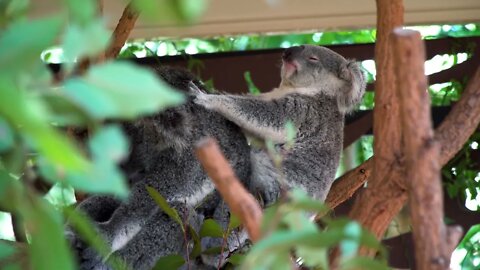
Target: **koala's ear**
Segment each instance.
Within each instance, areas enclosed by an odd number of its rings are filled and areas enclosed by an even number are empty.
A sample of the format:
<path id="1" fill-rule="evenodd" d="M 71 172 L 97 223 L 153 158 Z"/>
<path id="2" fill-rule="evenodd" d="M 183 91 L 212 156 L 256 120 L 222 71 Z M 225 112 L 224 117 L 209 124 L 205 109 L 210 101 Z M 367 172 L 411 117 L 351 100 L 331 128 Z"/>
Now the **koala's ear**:
<path id="1" fill-rule="evenodd" d="M 351 64 L 355 62 L 350 61 L 346 61 L 346 62 L 341 63 L 339 67 L 338 77 L 346 81 L 350 81 L 351 80 L 353 75 L 352 76 Z"/>

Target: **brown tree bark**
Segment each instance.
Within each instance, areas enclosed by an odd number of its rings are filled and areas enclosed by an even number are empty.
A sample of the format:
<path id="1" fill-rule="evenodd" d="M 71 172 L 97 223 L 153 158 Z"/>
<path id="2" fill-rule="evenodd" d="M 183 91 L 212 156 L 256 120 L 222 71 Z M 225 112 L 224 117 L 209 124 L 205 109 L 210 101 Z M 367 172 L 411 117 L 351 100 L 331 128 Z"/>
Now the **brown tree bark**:
<path id="1" fill-rule="evenodd" d="M 197 143 L 196 148 L 196 153 L 197 157 L 203 166 L 205 170 L 228 205 L 233 213 L 237 215 L 246 228 L 251 240 L 255 242 L 259 240 L 261 236 L 260 228 L 262 216 L 262 210 L 258 203 L 251 193 L 246 190 L 236 176 L 233 170 L 221 151 L 216 141 L 211 138 L 207 138 Z"/>
<path id="2" fill-rule="evenodd" d="M 446 241 L 447 231 L 443 222 L 443 192 L 441 181 L 439 158 L 440 148 L 438 142 L 434 140 L 434 134 L 431 122 L 429 95 L 427 91 L 428 83 L 424 72 L 425 52 L 425 47 L 419 32 L 397 28 L 392 35 L 395 67 L 398 86 L 397 91 L 401 106 L 401 121 L 403 133 L 405 160 L 405 180 L 408 191 L 417 269 L 422 270 L 434 270 L 449 269 L 450 252 L 447 247 Z"/>
<path id="3" fill-rule="evenodd" d="M 350 213 L 350 217 L 356 220 L 362 225 L 367 228 L 378 238 L 382 236 L 392 218 L 402 207 L 406 198 L 405 188 L 402 184 L 403 155 L 401 149 L 401 130 L 399 118 L 399 110 L 398 101 L 395 89 L 397 81 L 394 72 L 390 34 L 394 28 L 403 25 L 403 0 L 377 0 L 377 40 L 375 48 L 375 56 L 377 75 L 375 86 L 374 131 L 374 148 L 375 158 L 373 162 L 374 173 L 366 189 L 360 193 Z M 371 251 L 361 249 L 361 254 L 369 254 Z"/>
<path id="4" fill-rule="evenodd" d="M 130 34 L 134 27 L 139 15 L 139 13 L 133 6 L 131 2 L 125 8 L 119 21 L 117 25 L 112 34 L 109 46 L 107 48 L 104 53 L 101 54 L 94 59 L 82 59 L 77 66 L 75 70 L 74 74 L 83 74 L 88 68 L 92 63 L 96 63 L 104 61 L 108 59 L 112 59 L 117 57 L 121 49 L 127 40 Z M 102 0 L 99 0 L 99 10 L 103 10 L 103 4 Z"/>

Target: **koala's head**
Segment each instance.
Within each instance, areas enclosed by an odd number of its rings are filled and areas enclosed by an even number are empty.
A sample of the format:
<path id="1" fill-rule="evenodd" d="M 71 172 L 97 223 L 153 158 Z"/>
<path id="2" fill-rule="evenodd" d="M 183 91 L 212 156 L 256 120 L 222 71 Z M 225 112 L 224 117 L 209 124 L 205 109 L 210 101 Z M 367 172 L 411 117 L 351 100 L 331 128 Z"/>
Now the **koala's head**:
<path id="1" fill-rule="evenodd" d="M 339 106 L 349 106 L 358 102 L 363 95 L 365 88 L 365 81 L 364 74 L 356 62 L 346 59 L 337 53 L 327 48 L 313 45 L 302 45 L 289 48 L 284 51 L 282 58 L 283 63 L 281 71 L 281 86 L 297 88 L 310 88 L 328 95 L 337 97 L 340 99 L 348 99 L 339 102 Z M 340 104 L 341 103 L 349 103 L 347 104 Z"/>

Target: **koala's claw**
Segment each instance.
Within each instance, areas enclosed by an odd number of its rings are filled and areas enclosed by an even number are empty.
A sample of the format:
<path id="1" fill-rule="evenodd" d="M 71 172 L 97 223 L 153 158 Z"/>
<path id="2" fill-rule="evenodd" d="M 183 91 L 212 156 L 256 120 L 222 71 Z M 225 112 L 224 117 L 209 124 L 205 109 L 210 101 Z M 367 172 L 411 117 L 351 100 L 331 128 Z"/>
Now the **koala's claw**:
<path id="1" fill-rule="evenodd" d="M 192 82 L 194 81 L 189 81 L 188 85 L 189 87 L 190 93 L 196 96 L 203 94 L 205 94 L 197 85 Z"/>

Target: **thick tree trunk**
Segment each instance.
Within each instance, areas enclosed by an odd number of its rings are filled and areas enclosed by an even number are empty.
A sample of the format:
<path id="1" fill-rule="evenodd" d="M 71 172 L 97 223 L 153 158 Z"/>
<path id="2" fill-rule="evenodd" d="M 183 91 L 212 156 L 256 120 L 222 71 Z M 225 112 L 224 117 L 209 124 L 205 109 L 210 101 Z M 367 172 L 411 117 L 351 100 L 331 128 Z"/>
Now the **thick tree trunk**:
<path id="1" fill-rule="evenodd" d="M 449 268 L 450 255 L 445 242 L 447 232 L 443 222 L 443 192 L 441 182 L 439 159 L 440 148 L 438 142 L 434 140 L 431 120 L 429 95 L 427 91 L 428 83 L 424 74 L 425 48 L 419 32 L 399 29 L 395 30 L 392 36 L 394 51 L 394 60 L 398 86 L 397 91 L 401 106 L 401 121 L 403 133 L 405 160 L 405 180 L 408 190 L 417 269 L 422 270 L 440 270 Z"/>
<path id="2" fill-rule="evenodd" d="M 401 130 L 399 118 L 399 109 L 396 91 L 397 80 L 395 76 L 392 55 L 392 49 L 390 34 L 394 28 L 403 25 L 403 0 L 377 0 L 377 40 L 375 48 L 375 56 L 377 75 L 375 86 L 374 131 L 374 149 L 375 157 L 373 165 L 374 173 L 366 189 L 358 197 L 349 216 L 358 221 L 379 238 L 383 235 L 392 218 L 402 207 L 406 199 L 405 188 L 402 183 L 403 154 L 401 150 Z M 368 254 L 371 252 L 363 249 L 361 254 Z"/>

